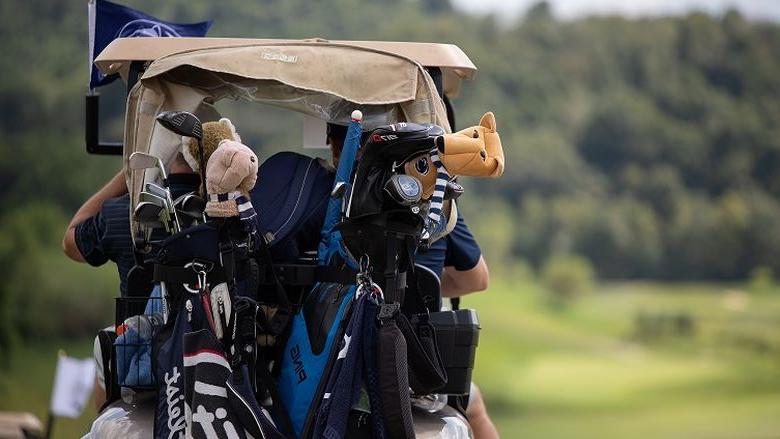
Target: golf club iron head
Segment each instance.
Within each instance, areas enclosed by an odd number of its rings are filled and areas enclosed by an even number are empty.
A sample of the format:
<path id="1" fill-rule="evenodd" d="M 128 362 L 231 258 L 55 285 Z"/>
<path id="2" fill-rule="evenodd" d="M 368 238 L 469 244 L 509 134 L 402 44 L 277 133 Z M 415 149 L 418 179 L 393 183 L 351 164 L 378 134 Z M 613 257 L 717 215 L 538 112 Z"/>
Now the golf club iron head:
<path id="1" fill-rule="evenodd" d="M 161 206 L 166 209 L 169 213 L 172 212 L 174 207 L 169 203 L 168 199 L 164 194 L 162 196 L 152 192 L 141 192 L 139 195 L 139 201 L 147 201 L 152 202 Z"/>
<path id="2" fill-rule="evenodd" d="M 159 170 L 164 181 L 167 181 L 167 174 L 162 160 L 157 157 L 147 153 L 139 152 L 133 152 L 128 159 L 128 165 L 131 170 L 137 170 L 155 168 Z"/>
<path id="3" fill-rule="evenodd" d="M 166 189 L 154 183 L 150 182 L 146 184 L 145 188 L 146 192 L 156 195 L 160 197 L 164 198 L 168 195 Z"/>
<path id="4" fill-rule="evenodd" d="M 169 203 L 167 198 L 158 195 L 150 192 L 141 192 L 139 195 L 139 205 L 142 203 L 151 203 L 161 208 L 162 212 L 159 213 L 160 221 L 163 221 L 167 232 L 175 231 L 174 232 L 181 230 L 179 226 L 177 229 L 177 223 L 172 215 L 173 208 Z"/>
<path id="5" fill-rule="evenodd" d="M 159 205 L 153 202 L 147 201 L 143 201 L 138 203 L 133 212 L 134 219 L 144 226 L 152 228 L 157 227 L 163 227 L 168 229 L 168 225 L 161 217 L 166 215 L 164 206 Z"/>
<path id="6" fill-rule="evenodd" d="M 206 219 L 204 213 L 206 203 L 203 198 L 193 193 L 188 193 L 177 198 L 174 202 L 174 206 L 179 214 L 180 213 L 191 219 L 197 223 L 205 223 Z"/>
<path id="7" fill-rule="evenodd" d="M 139 193 L 139 202 L 152 202 L 161 206 L 161 207 L 168 208 L 167 201 L 165 197 L 152 192 L 144 192 Z"/>
<path id="8" fill-rule="evenodd" d="M 172 228 L 177 232 L 181 230 L 181 226 L 177 215 L 176 214 L 173 201 L 169 189 L 166 187 L 162 187 L 149 181 L 145 186 L 146 191 L 139 194 L 139 200 L 143 201 L 142 196 L 150 200 L 148 197 L 155 196 L 163 200 L 171 218 L 173 221 Z M 167 184 L 167 179 L 163 181 Z"/>

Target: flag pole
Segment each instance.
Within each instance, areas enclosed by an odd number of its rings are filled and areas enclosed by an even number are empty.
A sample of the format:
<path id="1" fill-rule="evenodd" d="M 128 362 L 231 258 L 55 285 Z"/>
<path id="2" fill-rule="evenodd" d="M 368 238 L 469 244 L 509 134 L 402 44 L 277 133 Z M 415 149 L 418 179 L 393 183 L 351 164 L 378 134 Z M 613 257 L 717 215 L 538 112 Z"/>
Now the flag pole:
<path id="1" fill-rule="evenodd" d="M 49 410 L 47 418 L 46 431 L 45 439 L 51 439 L 51 434 L 54 422 L 54 417 L 51 412 L 51 410 Z"/>
<path id="2" fill-rule="evenodd" d="M 89 60 L 88 69 L 88 95 L 93 95 L 94 91 L 91 86 L 92 72 L 93 68 L 95 40 L 96 16 L 96 0 L 88 0 L 87 4 L 88 14 L 88 62 Z"/>
<path id="3" fill-rule="evenodd" d="M 51 439 L 52 431 L 53 431 L 54 419 L 55 418 L 52 412 L 51 403 L 50 403 L 47 412 L 47 417 L 46 428 L 45 439 Z M 59 366 L 59 359 L 67 355 L 63 349 L 59 349 L 57 356 L 58 361 L 57 363 Z M 52 385 L 52 393 L 54 388 L 54 382 Z M 55 369 L 55 381 L 56 379 L 56 367 Z M 51 400 L 51 395 L 49 399 Z"/>

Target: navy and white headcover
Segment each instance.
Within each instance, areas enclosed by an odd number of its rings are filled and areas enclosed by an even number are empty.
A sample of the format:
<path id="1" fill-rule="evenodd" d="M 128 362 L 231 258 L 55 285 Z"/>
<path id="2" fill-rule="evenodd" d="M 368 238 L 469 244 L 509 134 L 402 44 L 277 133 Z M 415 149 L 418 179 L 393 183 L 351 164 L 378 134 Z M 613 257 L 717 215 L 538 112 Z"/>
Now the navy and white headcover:
<path id="1" fill-rule="evenodd" d="M 433 148 L 430 153 L 431 160 L 437 171 L 437 175 L 433 193 L 432 193 L 427 221 L 425 234 L 429 236 L 431 231 L 435 230 L 440 225 L 442 218 L 444 196 L 447 184 L 451 177 L 438 155 L 438 148 Z"/>

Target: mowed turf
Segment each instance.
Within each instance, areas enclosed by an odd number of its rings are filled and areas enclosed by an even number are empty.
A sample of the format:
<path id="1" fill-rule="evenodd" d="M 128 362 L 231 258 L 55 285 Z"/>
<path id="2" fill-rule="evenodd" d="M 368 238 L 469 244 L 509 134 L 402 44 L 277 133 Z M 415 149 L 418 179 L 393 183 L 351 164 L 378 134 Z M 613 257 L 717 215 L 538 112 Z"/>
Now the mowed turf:
<path id="1" fill-rule="evenodd" d="M 607 285 L 562 310 L 548 307 L 544 289 L 528 282 L 511 285 L 495 284 L 490 291 L 463 299 L 463 306 L 478 308 L 482 326 L 474 380 L 482 387 L 491 413 L 503 438 L 622 438 L 631 437 L 666 438 L 759 438 L 780 436 L 780 291 L 751 294 L 725 285 L 630 283 Z M 683 334 L 668 333 L 646 338 L 638 336 L 636 320 L 639 313 L 654 316 L 688 316 L 693 328 Z"/>
<path id="2" fill-rule="evenodd" d="M 489 291 L 464 298 L 462 306 L 478 308 L 482 326 L 474 380 L 480 385 L 503 438 L 780 438 L 780 290 L 750 295 L 737 286 L 713 284 L 622 283 L 605 285 L 563 310 L 548 307 L 544 289 L 525 280 L 508 285 L 495 282 Z M 15 352 L 10 369 L 0 371 L 0 410 L 29 410 L 45 421 L 57 350 L 62 346 L 71 356 L 91 356 L 91 339 L 76 341 L 40 343 Z M 649 316 L 688 314 L 694 325 L 689 335 L 667 334 L 646 340 L 637 335 L 636 317 L 641 312 Z M 57 420 L 53 438 L 81 437 L 95 413 L 90 405 L 79 420 Z"/>
<path id="3" fill-rule="evenodd" d="M 93 339 L 54 341 L 42 342 L 26 347 L 21 347 L 14 352 L 9 370 L 0 370 L 0 411 L 23 411 L 30 412 L 37 416 L 45 427 L 58 352 L 62 348 L 68 355 L 81 358 L 92 358 Z M 55 418 L 52 438 L 79 438 L 87 431 L 97 413 L 91 398 L 79 419 Z"/>

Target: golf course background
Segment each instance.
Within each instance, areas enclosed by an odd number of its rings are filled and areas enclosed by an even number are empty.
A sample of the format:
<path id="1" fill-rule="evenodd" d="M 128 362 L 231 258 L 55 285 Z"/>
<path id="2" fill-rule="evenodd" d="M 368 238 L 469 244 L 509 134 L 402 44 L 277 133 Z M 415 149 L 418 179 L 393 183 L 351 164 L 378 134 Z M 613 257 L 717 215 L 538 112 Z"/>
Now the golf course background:
<path id="1" fill-rule="evenodd" d="M 124 4 L 170 21 L 216 20 L 209 36 L 424 41 L 458 44 L 480 68 L 474 81 L 467 81 L 455 103 L 458 127 L 473 125 L 486 110 L 495 112 L 508 164 L 501 180 L 461 181 L 467 189 L 459 205 L 482 248 L 492 274 L 489 291 L 464 298 L 461 305 L 478 309 L 483 327 L 474 377 L 504 438 L 607 437 L 760 438 L 780 435 L 780 201 L 780 24 L 748 20 L 735 9 L 716 16 L 693 11 L 671 18 L 583 17 L 565 22 L 554 17 L 554 3 L 540 2 L 515 21 L 465 14 L 445 0 L 306 1 L 123 0 Z M 87 75 L 86 1 L 33 0 L 0 2 L 0 187 L 0 410 L 31 411 L 44 421 L 57 352 L 90 357 L 94 333 L 111 322 L 118 281 L 113 265 L 96 268 L 70 261 L 61 253 L 60 240 L 71 215 L 122 166 L 118 157 L 87 156 L 83 141 L 83 106 Z M 275 152 L 288 149 L 327 157 L 327 151 L 301 150 L 301 118 L 286 111 L 221 101 L 218 107 L 262 160 Z M 124 90 L 119 81 L 101 90 L 101 138 L 122 139 Z M 88 409 L 79 420 L 57 420 L 54 437 L 79 437 L 95 413 Z"/>

